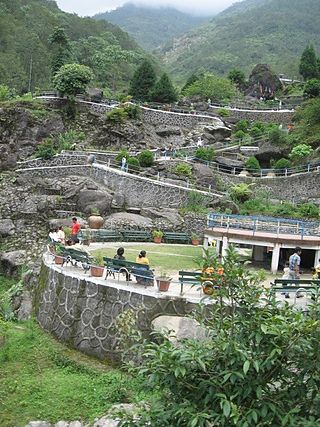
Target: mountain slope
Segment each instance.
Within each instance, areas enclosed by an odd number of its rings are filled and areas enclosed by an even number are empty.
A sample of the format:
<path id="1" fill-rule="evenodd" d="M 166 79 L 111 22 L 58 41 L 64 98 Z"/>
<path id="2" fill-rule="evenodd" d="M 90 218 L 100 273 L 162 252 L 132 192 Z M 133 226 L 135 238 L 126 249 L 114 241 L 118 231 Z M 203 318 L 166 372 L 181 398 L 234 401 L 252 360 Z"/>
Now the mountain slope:
<path id="1" fill-rule="evenodd" d="M 51 46 L 48 39 L 56 26 L 64 27 L 71 43 L 74 61 L 90 65 L 97 52 L 103 48 L 114 46 L 120 51 L 130 51 L 139 55 L 143 53 L 134 40 L 119 28 L 110 23 L 89 18 L 81 18 L 76 15 L 63 12 L 58 8 L 56 2 L 51 0 L 0 0 L 0 84 L 6 84 L 20 91 L 28 90 L 30 65 L 32 58 L 31 88 L 42 87 L 49 87 L 50 81 Z M 86 43 L 91 46 L 89 51 L 83 52 Z"/>
<path id="2" fill-rule="evenodd" d="M 313 43 L 318 51 L 320 50 L 319 30 L 320 26 L 320 0 L 247 0 L 231 7 L 214 18 L 208 23 L 179 39 L 175 40 L 171 46 L 166 46 L 160 54 L 170 72 L 184 79 L 194 71 L 207 70 L 220 74 L 224 74 L 234 67 L 240 68 L 249 73 L 256 63 L 267 63 L 273 67 L 275 71 L 286 73 L 290 76 L 298 76 L 298 65 L 302 51 L 308 43 Z"/>
<path id="3" fill-rule="evenodd" d="M 175 37 L 182 35 L 206 20 L 205 18 L 196 17 L 180 12 L 173 8 L 166 7 L 160 8 L 155 8 L 141 7 L 128 3 L 112 11 L 96 15 L 94 18 L 100 20 L 106 20 L 118 26 L 128 33 L 145 49 L 151 51 Z"/>

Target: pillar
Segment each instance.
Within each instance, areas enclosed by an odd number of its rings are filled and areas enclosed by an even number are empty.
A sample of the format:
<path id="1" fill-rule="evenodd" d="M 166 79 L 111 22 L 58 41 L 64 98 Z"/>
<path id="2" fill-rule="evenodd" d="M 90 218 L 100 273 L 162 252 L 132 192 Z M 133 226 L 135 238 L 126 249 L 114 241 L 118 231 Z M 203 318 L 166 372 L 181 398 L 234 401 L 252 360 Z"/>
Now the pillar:
<path id="1" fill-rule="evenodd" d="M 255 246 L 257 245 L 253 246 L 252 257 L 253 261 L 261 262 L 265 261 L 264 260 L 265 247 L 261 246 Z"/>
<path id="2" fill-rule="evenodd" d="M 277 243 L 274 247 L 273 249 L 271 267 L 271 272 L 274 274 L 276 274 L 278 270 L 279 259 L 280 255 L 280 245 Z"/>
<path id="3" fill-rule="evenodd" d="M 222 250 L 221 254 L 223 258 L 224 257 L 226 256 L 226 252 L 228 247 L 228 241 L 227 237 L 223 237 L 222 244 Z"/>
<path id="4" fill-rule="evenodd" d="M 221 252 L 221 242 L 220 240 L 216 240 L 216 248 L 215 246 L 216 251 L 216 255 L 219 256 Z"/>
<path id="5" fill-rule="evenodd" d="M 320 250 L 315 250 L 315 254 L 314 265 L 315 268 L 318 264 L 320 264 L 319 260 L 320 258 Z"/>

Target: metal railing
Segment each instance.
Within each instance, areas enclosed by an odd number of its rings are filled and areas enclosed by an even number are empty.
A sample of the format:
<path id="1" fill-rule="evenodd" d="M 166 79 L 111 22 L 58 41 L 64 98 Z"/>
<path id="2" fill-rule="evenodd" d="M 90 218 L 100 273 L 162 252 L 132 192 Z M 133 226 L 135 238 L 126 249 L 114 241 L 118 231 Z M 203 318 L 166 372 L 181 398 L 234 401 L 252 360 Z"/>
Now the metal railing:
<path id="1" fill-rule="evenodd" d="M 253 236 L 257 232 L 271 233 L 279 236 L 279 234 L 289 234 L 299 236 L 302 240 L 304 236 L 320 236 L 320 228 L 318 222 L 296 220 L 283 218 L 279 218 L 260 216 L 231 215 L 214 213 L 209 213 L 207 219 L 207 224 L 209 228 L 217 228 L 247 230 L 252 231 Z"/>

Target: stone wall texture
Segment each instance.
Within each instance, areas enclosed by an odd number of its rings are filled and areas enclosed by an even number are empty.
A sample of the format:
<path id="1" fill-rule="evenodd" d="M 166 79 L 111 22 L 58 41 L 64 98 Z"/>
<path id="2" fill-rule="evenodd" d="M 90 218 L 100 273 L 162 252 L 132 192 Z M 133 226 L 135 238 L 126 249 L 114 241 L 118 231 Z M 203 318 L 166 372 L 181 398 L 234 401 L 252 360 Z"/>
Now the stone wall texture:
<path id="1" fill-rule="evenodd" d="M 238 175 L 224 174 L 220 173 L 218 176 L 222 183 L 228 186 L 241 183 L 242 182 L 249 184 L 254 184 L 253 190 L 256 191 L 260 189 L 268 191 L 270 194 L 271 198 L 291 202 L 303 202 L 308 201 L 318 203 L 320 203 L 320 193 L 319 189 L 320 183 L 320 172 L 311 172 L 309 173 L 303 173 L 286 177 L 274 177 L 270 178 L 266 177 L 265 178 L 243 177 Z"/>
<path id="2" fill-rule="evenodd" d="M 115 192 L 115 196 L 118 206 L 143 207 L 168 207 L 173 208 L 185 206 L 188 202 L 190 192 L 196 191 L 206 197 L 211 201 L 222 195 L 219 195 L 193 190 L 135 175 L 130 174 L 98 164 L 88 165 L 47 167 L 22 169 L 18 169 L 17 172 L 23 179 L 31 181 L 35 178 L 61 178 L 74 175 L 88 177 L 92 178 L 95 182 L 101 184 Z"/>
<path id="3" fill-rule="evenodd" d="M 226 109 L 229 113 L 228 119 L 231 119 L 235 121 L 238 121 L 243 119 L 251 121 L 257 121 L 277 123 L 288 124 L 292 123 L 292 119 L 294 115 L 295 111 L 281 110 L 277 111 L 275 110 L 267 111 L 261 110 L 263 111 L 255 110 L 238 110 Z M 222 107 L 211 107 L 211 110 L 218 111 Z"/>
<path id="4" fill-rule="evenodd" d="M 102 359 L 107 358 L 115 361 L 119 360 L 119 334 L 117 330 L 117 317 L 128 310 L 132 310 L 137 316 L 137 326 L 144 336 L 148 337 L 152 330 L 152 321 L 161 315 L 178 316 L 182 317 L 191 313 L 197 305 L 183 298 L 172 297 L 159 293 L 152 289 L 139 288 L 124 284 L 112 283 L 102 280 L 93 280 L 92 278 L 63 270 L 54 265 L 43 262 L 41 269 L 38 287 L 34 292 L 34 305 L 37 318 L 41 326 L 60 340 L 85 353 Z"/>

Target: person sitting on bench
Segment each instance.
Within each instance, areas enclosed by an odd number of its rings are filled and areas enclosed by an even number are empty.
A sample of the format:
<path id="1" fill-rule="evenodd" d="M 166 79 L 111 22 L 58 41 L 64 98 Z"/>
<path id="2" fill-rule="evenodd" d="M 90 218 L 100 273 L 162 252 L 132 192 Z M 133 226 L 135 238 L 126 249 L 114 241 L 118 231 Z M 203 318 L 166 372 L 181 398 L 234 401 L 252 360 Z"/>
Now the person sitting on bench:
<path id="1" fill-rule="evenodd" d="M 146 251 L 143 250 L 142 249 L 136 259 L 136 263 L 147 265 L 149 265 L 149 260 L 146 256 Z"/>
<path id="2" fill-rule="evenodd" d="M 154 281 L 153 274 L 152 270 L 147 270 L 143 268 L 135 268 L 133 274 L 135 275 L 137 283 L 146 286 L 152 286 L 154 285 Z M 136 263 L 143 265 L 149 265 L 149 260 L 146 256 L 146 251 L 142 250 L 139 254 L 136 259 Z"/>
<path id="3" fill-rule="evenodd" d="M 121 247 L 117 249 L 117 252 L 115 256 L 114 254 L 114 259 L 122 260 L 126 260 L 125 256 L 124 255 L 124 249 L 125 248 Z M 123 271 L 123 275 L 124 273 L 126 276 L 126 281 L 131 281 L 130 275 L 127 271 Z"/>

